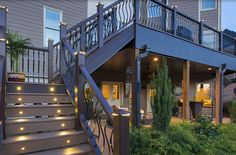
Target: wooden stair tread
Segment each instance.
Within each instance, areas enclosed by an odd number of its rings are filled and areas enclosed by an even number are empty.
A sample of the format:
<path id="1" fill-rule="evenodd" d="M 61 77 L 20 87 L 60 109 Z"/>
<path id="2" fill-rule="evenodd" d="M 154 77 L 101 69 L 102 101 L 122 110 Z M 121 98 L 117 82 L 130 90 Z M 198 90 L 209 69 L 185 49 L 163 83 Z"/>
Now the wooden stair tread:
<path id="1" fill-rule="evenodd" d="M 19 82 L 7 81 L 6 84 L 14 84 L 18 85 L 16 84 L 27 85 L 40 85 L 53 86 L 66 86 L 64 84 L 50 83 L 40 83 L 26 82 Z"/>
<path id="2" fill-rule="evenodd" d="M 41 108 L 48 107 L 70 107 L 73 105 L 71 104 L 55 104 L 41 105 L 26 105 L 22 104 L 20 105 L 6 105 L 6 108 L 38 108 L 43 107 Z"/>
<path id="3" fill-rule="evenodd" d="M 21 142 L 26 141 L 30 141 L 44 139 L 48 139 L 58 137 L 64 137 L 74 135 L 79 135 L 84 134 L 84 131 L 68 130 L 66 131 L 58 131 L 52 132 L 38 133 L 27 135 L 14 136 L 10 136 L 5 140 L 2 141 L 2 144 L 7 144 Z"/>
<path id="4" fill-rule="evenodd" d="M 6 95 L 21 95 L 36 96 L 68 96 L 68 94 L 63 94 L 49 93 L 19 93 L 21 92 L 17 93 L 11 93 L 7 92 Z"/>
<path id="5" fill-rule="evenodd" d="M 27 154 L 30 155 L 72 155 L 85 154 L 89 154 L 87 153 L 93 154 L 92 151 L 92 149 L 90 145 L 88 144 L 80 144 L 80 145 L 68 147 L 57 149 L 49 150 L 35 153 Z"/>
<path id="6" fill-rule="evenodd" d="M 56 121 L 60 121 L 65 120 L 63 121 L 68 120 L 72 120 L 76 118 L 73 116 L 67 116 L 65 117 L 52 117 L 36 118 L 31 118 L 15 119 L 8 119 L 6 120 L 6 124 L 11 124 L 20 123 L 18 124 L 23 123 L 32 123 L 45 122 Z"/>

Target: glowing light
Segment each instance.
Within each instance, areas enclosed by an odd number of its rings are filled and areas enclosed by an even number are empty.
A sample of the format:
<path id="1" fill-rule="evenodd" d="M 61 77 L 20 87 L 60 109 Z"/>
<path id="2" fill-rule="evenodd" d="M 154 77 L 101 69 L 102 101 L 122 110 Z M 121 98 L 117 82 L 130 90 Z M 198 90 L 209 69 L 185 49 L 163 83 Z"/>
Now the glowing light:
<path id="1" fill-rule="evenodd" d="M 63 123 L 62 122 L 61 127 L 65 127 L 65 124 Z"/>
<path id="2" fill-rule="evenodd" d="M 57 110 L 57 113 L 61 113 L 61 110 Z"/>
<path id="3" fill-rule="evenodd" d="M 25 147 L 21 147 L 21 150 L 24 151 L 25 149 Z"/>
<path id="4" fill-rule="evenodd" d="M 66 143 L 70 144 L 68 143 L 72 142 L 70 140 L 66 140 Z"/>
<path id="5" fill-rule="evenodd" d="M 22 115 L 23 113 L 23 111 L 19 111 L 19 114 Z"/>
<path id="6" fill-rule="evenodd" d="M 152 59 L 154 60 L 152 61 L 156 61 L 160 60 L 156 57 Z"/>
<path id="7" fill-rule="evenodd" d="M 21 91 L 22 89 L 22 87 L 21 86 L 17 86 L 16 89 L 17 91 Z"/>
<path id="8" fill-rule="evenodd" d="M 20 131 L 24 131 L 24 127 L 22 127 L 21 126 Z"/>
<path id="9" fill-rule="evenodd" d="M 57 98 L 52 99 L 56 102 L 57 100 Z"/>
<path id="10" fill-rule="evenodd" d="M 55 90 L 55 88 L 53 87 L 51 87 L 49 88 L 50 92 L 54 92 Z"/>
<path id="11" fill-rule="evenodd" d="M 22 101 L 22 98 L 18 98 L 18 101 Z"/>
<path id="12" fill-rule="evenodd" d="M 209 71 L 213 70 L 211 69 L 213 68 L 208 68 Z"/>

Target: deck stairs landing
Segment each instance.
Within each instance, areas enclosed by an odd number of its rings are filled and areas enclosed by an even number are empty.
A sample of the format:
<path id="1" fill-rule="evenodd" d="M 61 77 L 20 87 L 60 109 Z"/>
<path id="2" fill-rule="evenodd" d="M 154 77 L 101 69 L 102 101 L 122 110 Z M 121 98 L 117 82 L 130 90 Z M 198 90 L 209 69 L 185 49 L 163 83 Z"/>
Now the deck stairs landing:
<path id="1" fill-rule="evenodd" d="M 79 131 L 75 130 L 75 117 L 74 108 L 70 98 L 67 94 L 64 85 L 58 84 L 37 84 L 8 82 L 6 89 L 6 104 L 5 108 L 6 116 L 5 122 L 6 126 L 5 132 L 7 138 L 2 142 L 1 155 L 29 154 L 34 155 L 93 155 L 92 149 L 83 130 Z"/>

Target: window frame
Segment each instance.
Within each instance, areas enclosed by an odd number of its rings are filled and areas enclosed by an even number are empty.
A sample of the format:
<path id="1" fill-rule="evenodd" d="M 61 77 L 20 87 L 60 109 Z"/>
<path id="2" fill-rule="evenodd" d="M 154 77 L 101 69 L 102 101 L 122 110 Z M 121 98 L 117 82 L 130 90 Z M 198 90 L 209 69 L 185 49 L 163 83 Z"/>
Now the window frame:
<path id="1" fill-rule="evenodd" d="M 46 6 L 43 6 L 43 46 L 46 47 L 47 47 L 46 40 L 46 13 L 47 9 L 52 10 L 56 12 L 59 12 L 60 18 L 60 22 L 64 21 L 63 20 L 63 11 L 61 10 Z M 56 31 L 56 29 L 51 28 L 47 27 L 47 29 L 53 30 Z"/>
<path id="2" fill-rule="evenodd" d="M 203 11 L 208 11 L 217 9 L 217 0 L 213 0 L 215 1 L 215 5 L 214 8 L 209 8 L 203 9 L 203 0 L 200 0 L 200 10 Z"/>

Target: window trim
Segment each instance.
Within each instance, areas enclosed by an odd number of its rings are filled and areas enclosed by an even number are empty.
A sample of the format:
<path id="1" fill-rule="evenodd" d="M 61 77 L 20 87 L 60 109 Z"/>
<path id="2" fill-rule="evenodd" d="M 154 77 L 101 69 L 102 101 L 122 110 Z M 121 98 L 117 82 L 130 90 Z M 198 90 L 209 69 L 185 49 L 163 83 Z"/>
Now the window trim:
<path id="1" fill-rule="evenodd" d="M 217 0 L 213 0 L 215 1 L 215 5 L 214 8 L 211 8 L 203 9 L 202 4 L 203 4 L 202 0 L 200 0 L 200 11 L 208 11 L 217 9 Z"/>
<path id="2" fill-rule="evenodd" d="M 46 6 L 43 6 L 43 46 L 46 47 L 48 46 L 45 44 L 46 40 L 45 42 L 46 38 L 45 39 L 46 35 L 46 28 L 45 30 L 46 26 L 46 10 L 49 9 L 56 11 L 60 13 L 60 22 L 64 21 L 63 20 L 63 11 L 61 10 Z M 47 27 L 47 28 L 53 30 L 57 30 L 52 28 Z"/>

